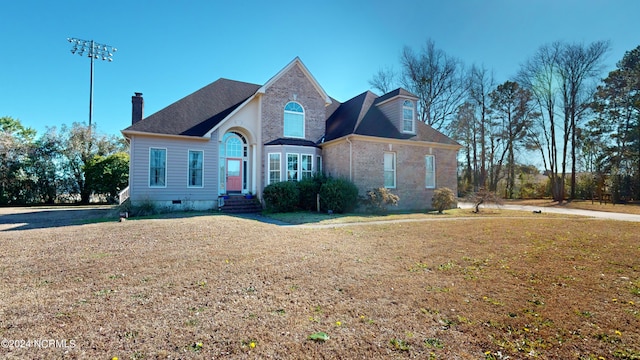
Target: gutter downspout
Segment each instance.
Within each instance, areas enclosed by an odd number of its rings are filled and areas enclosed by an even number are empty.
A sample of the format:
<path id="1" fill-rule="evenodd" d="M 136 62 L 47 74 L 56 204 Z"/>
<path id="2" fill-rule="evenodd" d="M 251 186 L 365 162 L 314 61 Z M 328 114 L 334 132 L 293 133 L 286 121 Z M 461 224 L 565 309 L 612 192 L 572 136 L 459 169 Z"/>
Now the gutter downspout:
<path id="1" fill-rule="evenodd" d="M 352 183 L 353 182 L 352 173 L 352 143 L 348 135 L 346 138 L 346 140 L 349 144 L 349 179 Z"/>

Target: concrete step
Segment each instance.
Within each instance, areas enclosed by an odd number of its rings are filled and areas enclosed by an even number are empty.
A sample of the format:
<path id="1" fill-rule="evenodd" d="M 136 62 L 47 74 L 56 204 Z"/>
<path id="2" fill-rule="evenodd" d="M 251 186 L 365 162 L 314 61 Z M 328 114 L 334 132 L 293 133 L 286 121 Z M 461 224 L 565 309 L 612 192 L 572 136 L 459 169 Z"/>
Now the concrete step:
<path id="1" fill-rule="evenodd" d="M 254 197 L 250 199 L 245 198 L 245 196 L 239 195 L 231 195 L 224 199 L 224 205 L 219 209 L 225 213 L 257 213 L 262 211 L 262 206 L 258 200 Z"/>

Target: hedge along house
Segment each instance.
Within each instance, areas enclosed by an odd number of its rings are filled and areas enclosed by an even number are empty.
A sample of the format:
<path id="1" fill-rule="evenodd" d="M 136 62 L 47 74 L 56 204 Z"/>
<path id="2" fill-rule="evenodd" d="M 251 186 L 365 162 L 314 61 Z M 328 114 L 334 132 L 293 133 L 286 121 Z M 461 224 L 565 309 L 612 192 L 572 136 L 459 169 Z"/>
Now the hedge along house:
<path id="1" fill-rule="evenodd" d="M 373 188 L 388 187 L 400 197 L 399 209 L 422 209 L 430 207 L 433 190 L 438 187 L 448 187 L 456 192 L 457 182 L 456 166 L 459 144 L 416 119 L 416 96 L 400 88 L 380 97 L 368 91 L 342 103 L 328 96 L 300 59 L 296 58 L 263 85 L 220 79 L 143 119 L 143 97 L 139 92 L 132 97 L 132 125 L 121 132 L 130 143 L 130 172 L 128 193 L 133 204 L 149 201 L 159 206 L 199 209 L 218 208 L 223 197 L 251 193 L 260 197 L 265 186 L 278 181 L 298 181 L 319 172 L 330 176 L 348 178 L 357 185 L 361 194 Z"/>

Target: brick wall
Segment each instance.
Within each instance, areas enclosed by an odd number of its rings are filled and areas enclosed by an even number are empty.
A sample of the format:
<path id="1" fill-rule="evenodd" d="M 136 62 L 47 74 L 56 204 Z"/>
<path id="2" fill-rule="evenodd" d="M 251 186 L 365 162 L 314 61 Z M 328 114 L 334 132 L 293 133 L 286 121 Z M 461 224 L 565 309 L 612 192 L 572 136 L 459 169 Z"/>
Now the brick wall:
<path id="1" fill-rule="evenodd" d="M 341 177 L 345 178 L 349 178 L 349 144 L 345 141 L 342 141 L 334 143 L 322 147 L 323 165 L 324 174 L 337 178 Z"/>
<path id="2" fill-rule="evenodd" d="M 262 137 L 263 143 L 267 143 L 273 140 L 284 137 L 283 130 L 284 106 L 290 101 L 295 101 L 303 106 L 305 113 L 305 139 L 316 142 L 325 134 L 325 100 L 318 92 L 311 82 L 304 74 L 302 70 L 296 65 L 283 75 L 267 89 L 262 99 L 262 117 L 263 121 L 262 132 Z"/>
<path id="3" fill-rule="evenodd" d="M 436 164 L 436 188 L 447 187 L 457 192 L 457 165 L 456 150 L 420 145 L 401 144 L 396 142 L 376 142 L 360 140 L 356 137 L 351 139 L 353 152 L 352 165 L 352 180 L 358 187 L 361 195 L 365 194 L 367 190 L 384 186 L 384 152 L 396 152 L 396 188 L 390 190 L 400 198 L 397 210 L 421 210 L 430 209 L 434 189 L 426 189 L 425 184 L 425 155 L 434 155 Z M 340 174 L 348 178 L 349 172 L 349 144 L 344 141 L 323 147 L 323 155 L 325 163 L 325 173 L 335 176 Z"/>

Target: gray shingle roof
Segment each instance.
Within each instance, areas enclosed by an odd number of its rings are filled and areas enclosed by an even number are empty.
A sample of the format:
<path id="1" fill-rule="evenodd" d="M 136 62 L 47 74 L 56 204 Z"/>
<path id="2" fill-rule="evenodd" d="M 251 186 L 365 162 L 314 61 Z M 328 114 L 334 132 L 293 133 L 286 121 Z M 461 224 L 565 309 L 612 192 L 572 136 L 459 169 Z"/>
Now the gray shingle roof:
<path id="1" fill-rule="evenodd" d="M 260 85 L 225 79 L 221 78 L 159 111 L 123 130 L 162 134 L 196 136 L 203 136 L 229 114 L 258 90 Z"/>
<path id="2" fill-rule="evenodd" d="M 288 145 L 299 146 L 318 147 L 318 145 L 312 141 L 303 139 L 283 138 L 279 138 L 264 144 L 265 145 Z"/>
<path id="3" fill-rule="evenodd" d="M 376 99 L 375 104 L 377 104 L 393 97 L 401 95 L 403 96 L 412 98 L 417 100 L 418 98 L 417 96 L 410 92 L 402 88 L 398 88 L 385 94 L 381 96 Z"/>
<path id="4" fill-rule="evenodd" d="M 130 131 L 172 135 L 203 136 L 260 89 L 261 85 L 242 82 L 221 78 L 123 130 Z M 433 142 L 454 145 L 458 145 L 455 141 L 420 121 L 416 122 L 416 135 L 401 133 L 383 113 L 375 105 L 399 95 L 416 99 L 416 96 L 401 88 L 380 96 L 367 91 L 343 103 L 331 98 L 332 104 L 325 108 L 326 114 L 326 132 L 322 141 L 328 141 L 352 134 L 364 135 L 385 138 L 390 138 Z M 317 146 L 311 141 L 300 139 L 292 139 L 280 138 L 264 145 L 290 145 Z"/>
<path id="5" fill-rule="evenodd" d="M 368 91 L 357 96 L 341 104 L 328 118 L 326 122 L 326 133 L 324 141 L 328 141 L 352 134 L 356 134 L 376 137 L 431 142 L 452 145 L 460 145 L 450 138 L 420 121 L 416 121 L 416 134 L 401 133 L 391 121 L 376 105 L 386 100 L 400 95 L 416 99 L 415 95 L 403 89 L 399 88 L 381 96 Z"/>

